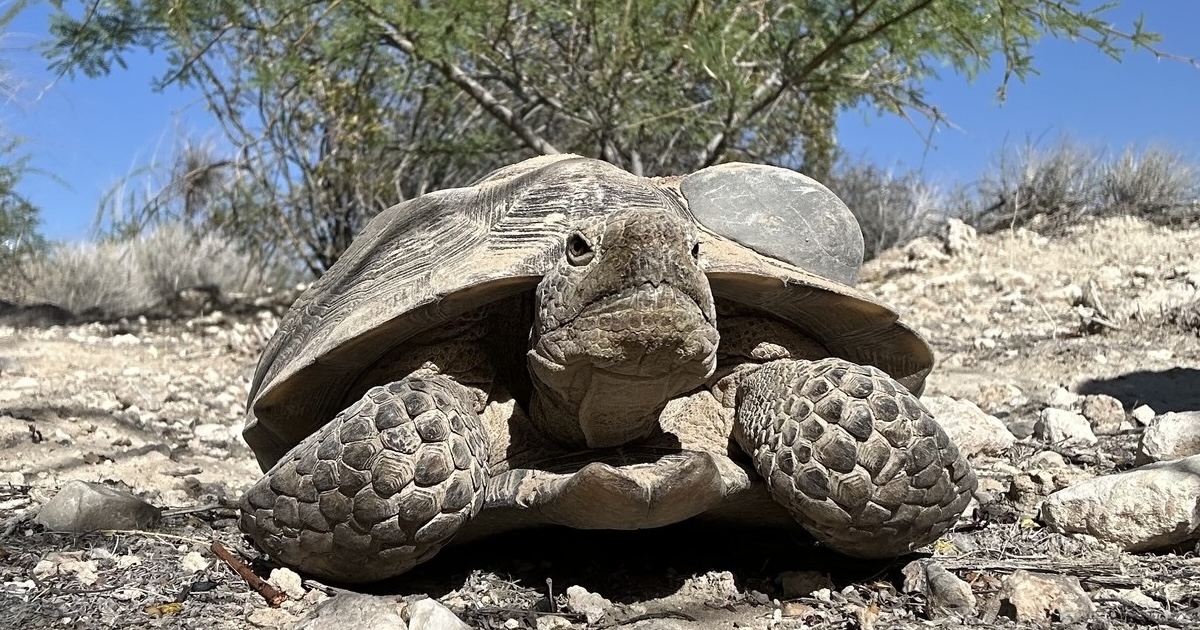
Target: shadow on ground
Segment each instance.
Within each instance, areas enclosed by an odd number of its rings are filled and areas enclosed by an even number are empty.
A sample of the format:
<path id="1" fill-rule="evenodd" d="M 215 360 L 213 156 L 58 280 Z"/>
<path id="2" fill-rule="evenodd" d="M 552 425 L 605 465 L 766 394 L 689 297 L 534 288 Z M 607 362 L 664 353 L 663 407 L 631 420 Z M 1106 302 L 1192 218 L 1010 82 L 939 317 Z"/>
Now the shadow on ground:
<path id="1" fill-rule="evenodd" d="M 1077 393 L 1086 395 L 1105 394 L 1116 397 L 1128 410 L 1146 404 L 1158 413 L 1192 411 L 1200 410 L 1200 369 L 1176 367 L 1163 371 L 1143 371 L 1131 372 L 1107 379 L 1095 379 L 1082 382 L 1076 388 Z"/>
<path id="2" fill-rule="evenodd" d="M 424 592 L 437 597 L 462 586 L 472 571 L 484 571 L 545 593 L 548 579 L 555 593 L 577 584 L 617 602 L 628 603 L 668 596 L 678 591 L 686 579 L 712 571 L 731 571 L 740 590 L 752 589 L 769 594 L 777 592 L 773 580 L 783 571 L 812 570 L 830 574 L 836 587 L 877 579 L 898 579 L 899 571 L 912 557 L 882 561 L 857 560 L 817 546 L 800 531 L 742 528 L 687 522 L 657 529 L 632 531 L 582 530 L 555 527 L 509 533 L 445 549 L 429 563 L 397 579 L 373 585 L 360 585 L 355 589 L 379 594 Z"/>

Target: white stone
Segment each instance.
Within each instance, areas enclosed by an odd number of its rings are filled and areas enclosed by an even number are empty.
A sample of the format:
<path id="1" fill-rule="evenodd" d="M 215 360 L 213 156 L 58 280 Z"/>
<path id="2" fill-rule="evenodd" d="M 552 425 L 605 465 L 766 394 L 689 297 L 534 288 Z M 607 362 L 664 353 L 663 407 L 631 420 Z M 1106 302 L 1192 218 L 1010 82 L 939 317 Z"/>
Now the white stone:
<path id="1" fill-rule="evenodd" d="M 305 594 L 305 590 L 302 584 L 302 578 L 295 572 L 287 568 L 276 568 L 271 571 L 268 582 L 275 586 L 286 594 L 291 600 L 299 600 L 303 598 Z"/>
<path id="2" fill-rule="evenodd" d="M 1090 599 L 1081 586 L 1078 577 L 1017 570 L 1003 581 L 999 594 L 1001 615 L 1023 623 L 1032 623 L 1040 625 L 1048 625 L 1053 621 L 1069 624 L 1084 623 L 1094 616 L 1094 609 Z"/>
<path id="3" fill-rule="evenodd" d="M 536 630 L 562 630 L 571 626 L 570 621 L 558 615 L 538 615 L 536 623 Z"/>
<path id="4" fill-rule="evenodd" d="M 204 557 L 200 552 L 192 551 L 185 554 L 181 561 L 181 568 L 188 573 L 195 573 L 205 570 L 209 565 L 209 560 Z"/>
<path id="5" fill-rule="evenodd" d="M 1081 397 L 1077 394 L 1073 393 L 1062 387 L 1057 387 L 1047 396 L 1046 404 L 1051 407 L 1062 409 L 1073 409 L 1078 405 Z"/>
<path id="6" fill-rule="evenodd" d="M 227 425 L 216 423 L 197 424 L 193 430 L 193 434 L 197 440 L 206 445 L 210 446 L 223 447 L 228 445 L 232 438 L 230 429 Z"/>
<path id="7" fill-rule="evenodd" d="M 999 419 L 982 411 L 975 403 L 967 400 L 959 400 L 946 396 L 930 396 L 922 399 L 922 404 L 932 413 L 934 418 L 958 447 L 960 452 L 968 457 L 978 454 L 999 455 L 1012 446 L 1017 439 Z"/>
<path id="8" fill-rule="evenodd" d="M 1099 441 L 1093 432 L 1090 424 L 1085 417 L 1077 413 L 1057 408 L 1046 408 L 1039 414 L 1039 418 L 1034 428 L 1035 435 L 1046 442 L 1054 444 L 1072 443 L 1090 445 L 1095 444 Z"/>
<path id="9" fill-rule="evenodd" d="M 1200 411 L 1169 412 L 1153 419 L 1143 433 L 1138 446 L 1135 463 L 1139 465 L 1159 461 L 1179 459 L 1200 453 Z"/>
<path id="10" fill-rule="evenodd" d="M 1152 408 L 1146 405 L 1142 405 L 1133 409 L 1130 415 L 1136 422 L 1144 426 L 1149 424 L 1157 414 Z"/>
<path id="11" fill-rule="evenodd" d="M 1040 517 L 1052 531 L 1063 533 L 1086 533 L 1105 541 L 1117 544 L 1127 551 L 1136 552 L 1161 549 L 1200 537 L 1200 454 L 1183 459 L 1151 464 L 1129 471 L 1090 479 L 1051 494 L 1043 503 Z"/>
<path id="12" fill-rule="evenodd" d="M 566 607 L 573 612 L 585 615 L 588 624 L 596 624 L 613 605 L 610 601 L 595 593 L 591 593 L 581 586 L 575 585 L 566 588 L 567 602 Z"/>
<path id="13" fill-rule="evenodd" d="M 409 617 L 408 626 L 409 630 L 470 630 L 469 626 L 462 621 L 451 611 L 435 599 L 425 598 L 409 604 Z"/>

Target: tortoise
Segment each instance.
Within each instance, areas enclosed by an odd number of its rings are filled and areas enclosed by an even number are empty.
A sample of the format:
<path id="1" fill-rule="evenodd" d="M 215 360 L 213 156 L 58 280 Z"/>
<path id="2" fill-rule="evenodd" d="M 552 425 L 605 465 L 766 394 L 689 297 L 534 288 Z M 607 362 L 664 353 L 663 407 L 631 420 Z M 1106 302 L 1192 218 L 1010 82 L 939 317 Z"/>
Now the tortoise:
<path id="1" fill-rule="evenodd" d="M 917 398 L 934 361 L 929 346 L 892 311 L 853 287 L 862 262 L 863 240 L 853 215 L 829 189 L 790 169 L 734 163 L 710 167 L 685 176 L 646 179 L 599 160 L 562 155 L 537 157 L 499 170 L 468 187 L 433 192 L 394 206 L 372 220 L 339 260 L 296 301 L 263 352 L 251 389 L 244 435 L 266 474 L 242 498 L 240 527 L 276 561 L 315 576 L 345 583 L 374 581 L 403 573 L 433 557 L 444 545 L 514 528 L 554 525 L 588 529 L 656 528 L 689 519 L 802 527 L 835 552 L 871 559 L 902 555 L 944 534 L 966 507 L 978 482 L 965 458 Z"/>

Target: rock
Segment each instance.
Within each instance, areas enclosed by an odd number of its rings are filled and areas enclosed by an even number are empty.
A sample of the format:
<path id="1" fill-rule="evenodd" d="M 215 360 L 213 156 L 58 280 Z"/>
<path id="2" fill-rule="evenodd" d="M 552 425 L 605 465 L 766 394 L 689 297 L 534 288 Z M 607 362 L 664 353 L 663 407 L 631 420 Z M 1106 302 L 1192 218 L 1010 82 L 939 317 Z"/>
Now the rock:
<path id="1" fill-rule="evenodd" d="M 291 600 L 299 600 L 303 598 L 305 594 L 305 590 L 302 585 L 302 579 L 298 574 L 287 568 L 276 568 L 271 571 L 268 581 L 270 583 L 286 594 Z"/>
<path id="2" fill-rule="evenodd" d="M 943 261 L 951 259 L 944 252 L 945 247 L 943 243 L 939 243 L 935 238 L 926 236 L 915 239 L 903 247 L 903 251 L 907 259 L 911 261 Z"/>
<path id="3" fill-rule="evenodd" d="M 1179 459 L 1200 453 L 1200 410 L 1187 412 L 1169 412 L 1153 419 L 1143 433 L 1139 442 L 1135 460 L 1138 465 L 1159 461 Z"/>
<path id="4" fill-rule="evenodd" d="M 4 485 L 11 486 L 22 486 L 26 485 L 26 479 L 24 474 L 19 472 L 4 472 L 0 474 L 0 486 Z"/>
<path id="5" fill-rule="evenodd" d="M 1083 623 L 1091 619 L 1094 614 L 1094 607 L 1075 576 L 1035 573 L 1024 570 L 1017 570 L 1003 581 L 999 595 L 999 614 L 1019 622 L 1043 624 L 1048 625 L 1051 621 L 1067 624 Z"/>
<path id="6" fill-rule="evenodd" d="M 32 443 L 31 423 L 13 417 L 8 415 L 0 415 L 0 449 L 9 449 Z"/>
<path id="7" fill-rule="evenodd" d="M 154 527 L 161 519 L 161 510 L 129 493 L 100 484 L 80 481 L 71 481 L 64 485 L 60 491 L 40 509 L 36 521 L 52 531 L 81 532 L 110 529 L 121 530 L 142 530 Z"/>
<path id="8" fill-rule="evenodd" d="M 201 443 L 205 445 L 221 448 L 229 445 L 233 438 L 231 431 L 229 426 L 217 423 L 203 423 L 195 426 L 193 430 L 194 437 Z"/>
<path id="9" fill-rule="evenodd" d="M 1016 439 L 1003 423 L 995 417 L 985 413 L 971 401 L 959 400 L 946 396 L 928 396 L 921 401 L 955 443 L 963 455 L 969 457 L 976 454 L 999 455 L 1012 446 Z"/>
<path id="10" fill-rule="evenodd" d="M 1064 457 L 1060 454 L 1053 451 L 1041 451 L 1031 456 L 1025 463 L 1026 470 L 1066 468 L 1067 464 Z"/>
<path id="11" fill-rule="evenodd" d="M 208 567 L 209 562 L 203 555 L 195 551 L 186 553 L 181 561 L 181 568 L 188 573 L 196 573 L 204 570 Z"/>
<path id="12" fill-rule="evenodd" d="M 1012 383 L 992 383 L 980 386 L 977 395 L 968 397 L 987 413 L 1006 408 L 1010 409 L 1025 403 L 1027 399 L 1022 391 Z"/>
<path id="13" fill-rule="evenodd" d="M 1067 410 L 1074 409 L 1079 403 L 1081 397 L 1077 394 L 1073 393 L 1062 387 L 1057 387 L 1047 396 L 1046 403 L 1050 407 Z"/>
<path id="14" fill-rule="evenodd" d="M 377 596 L 347 592 L 343 592 L 317 605 L 295 626 L 294 630 L 357 630 L 365 628 L 406 628 L 402 613 L 405 605 L 401 597 L 395 596 Z M 416 628 L 421 626 L 409 625 L 406 627 Z M 454 628 L 459 626 L 445 626 L 449 628 Z"/>
<path id="15" fill-rule="evenodd" d="M 10 388 L 19 390 L 24 389 L 36 389 L 39 387 L 39 383 L 34 377 L 24 376 L 11 383 Z"/>
<path id="16" fill-rule="evenodd" d="M 973 615 L 976 607 L 976 599 L 969 585 L 936 562 L 929 560 L 921 560 L 908 563 L 902 571 L 904 576 L 903 591 L 907 593 L 922 593 L 929 604 L 925 614 L 931 619 L 949 614 L 957 614 L 965 617 Z"/>
<path id="17" fill-rule="evenodd" d="M 1090 423 L 1084 416 L 1067 410 L 1055 408 L 1045 408 L 1040 414 L 1034 430 L 1036 436 L 1046 442 L 1054 444 L 1067 443 L 1072 443 L 1089 445 L 1096 444 L 1098 440 L 1092 431 Z"/>
<path id="18" fill-rule="evenodd" d="M 287 611 L 280 608 L 265 607 L 253 609 L 247 617 L 247 621 L 252 625 L 256 627 L 271 629 L 288 628 L 292 628 L 296 622 L 296 616 Z"/>
<path id="19" fill-rule="evenodd" d="M 1150 407 L 1146 405 L 1141 405 L 1134 408 L 1130 415 L 1133 420 L 1144 426 L 1149 425 L 1152 420 L 1157 416 L 1156 412 Z"/>
<path id="20" fill-rule="evenodd" d="M 84 552 L 80 551 L 72 552 L 52 552 L 48 554 L 34 566 L 31 572 L 34 578 L 43 579 L 57 575 L 72 574 L 82 583 L 89 586 L 94 585 L 99 579 L 96 562 L 84 559 Z"/>
<path id="21" fill-rule="evenodd" d="M 610 601 L 597 594 L 590 592 L 577 584 L 566 588 L 567 601 L 566 606 L 570 611 L 587 616 L 587 624 L 596 624 L 613 605 Z"/>
<path id="22" fill-rule="evenodd" d="M 1157 600 L 1148 596 L 1139 589 L 1101 589 L 1093 594 L 1097 600 L 1115 600 L 1132 608 L 1142 610 L 1150 610 L 1160 612 L 1165 612 L 1163 604 Z"/>
<path id="23" fill-rule="evenodd" d="M 729 571 L 711 571 L 703 574 L 686 579 L 676 595 L 683 594 L 707 601 L 737 602 L 741 600 L 742 596 L 738 589 L 734 575 Z"/>
<path id="24" fill-rule="evenodd" d="M 571 622 L 561 616 L 555 615 L 538 615 L 536 623 L 536 630 L 560 630 L 571 627 Z"/>
<path id="25" fill-rule="evenodd" d="M 1129 553 L 1167 548 L 1200 537 L 1200 454 L 1183 459 L 1147 465 L 1130 471 L 1089 479 L 1051 494 L 1042 504 L 1041 519 L 1051 530 L 1061 533 L 1084 533 L 1119 545 Z"/>
<path id="26" fill-rule="evenodd" d="M 470 630 L 469 626 L 462 621 L 451 611 L 436 600 L 429 598 L 424 598 L 408 604 L 409 615 L 408 630 Z M 377 625 L 361 625 L 357 626 L 345 626 L 347 630 L 351 628 L 382 627 Z"/>
<path id="27" fill-rule="evenodd" d="M 828 574 L 816 571 L 787 571 L 779 574 L 777 578 L 782 590 L 782 598 L 791 599 L 810 596 L 813 592 L 823 588 L 832 589 L 834 584 Z"/>
<path id="28" fill-rule="evenodd" d="M 945 251 L 952 256 L 958 256 L 973 251 L 977 244 L 977 232 L 975 228 L 956 218 L 948 218 L 945 229 Z"/>
<path id="29" fill-rule="evenodd" d="M 1125 420 L 1125 411 L 1119 400 L 1111 396 L 1103 394 L 1085 396 L 1082 401 L 1081 412 L 1091 425 L 1094 433 L 1098 435 L 1113 435 L 1119 433 Z"/>
<path id="30" fill-rule="evenodd" d="M 18 375 L 23 373 L 24 369 L 22 364 L 18 361 L 10 357 L 0 356 L 0 375 Z"/>

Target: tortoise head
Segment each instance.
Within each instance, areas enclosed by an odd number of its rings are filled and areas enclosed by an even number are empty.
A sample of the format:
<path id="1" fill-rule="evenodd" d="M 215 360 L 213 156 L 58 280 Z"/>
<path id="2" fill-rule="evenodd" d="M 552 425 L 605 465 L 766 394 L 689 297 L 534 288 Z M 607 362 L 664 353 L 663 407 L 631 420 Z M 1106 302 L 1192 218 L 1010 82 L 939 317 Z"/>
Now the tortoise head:
<path id="1" fill-rule="evenodd" d="M 561 255 L 537 287 L 537 300 L 529 362 L 539 396 L 533 411 L 534 421 L 555 439 L 576 446 L 601 447 L 621 445 L 645 436 L 655 429 L 659 410 L 671 399 L 702 384 L 715 370 L 718 339 L 713 296 L 699 261 L 699 242 L 695 224 L 679 210 L 669 206 L 628 208 L 577 222 L 566 234 Z"/>

